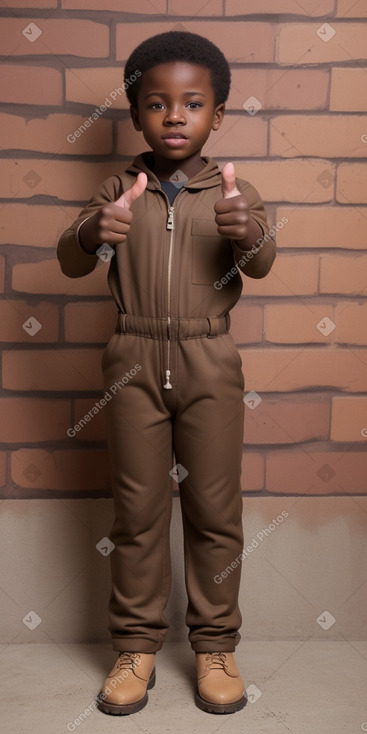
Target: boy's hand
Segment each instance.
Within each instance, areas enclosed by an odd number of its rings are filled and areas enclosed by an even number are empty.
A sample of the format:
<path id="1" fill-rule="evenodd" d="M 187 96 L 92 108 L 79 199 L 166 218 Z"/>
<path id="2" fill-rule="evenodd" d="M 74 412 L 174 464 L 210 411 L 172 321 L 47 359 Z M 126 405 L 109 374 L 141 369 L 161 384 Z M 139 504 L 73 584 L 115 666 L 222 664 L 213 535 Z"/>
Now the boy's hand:
<path id="1" fill-rule="evenodd" d="M 228 163 L 222 168 L 222 196 L 224 197 L 216 202 L 214 208 L 216 215 L 215 220 L 218 226 L 218 233 L 225 238 L 236 240 L 241 240 L 245 238 L 248 232 L 249 210 L 248 203 L 244 195 L 236 188 L 234 164 Z"/>
<path id="2" fill-rule="evenodd" d="M 101 244 L 107 244 L 112 247 L 125 241 L 130 228 L 133 215 L 130 209 L 133 202 L 145 191 L 148 179 L 146 174 L 141 171 L 132 187 L 118 198 L 115 202 L 111 202 L 100 209 L 81 226 L 79 232 L 79 238 L 83 248 L 89 252 L 95 253 L 98 248 Z"/>

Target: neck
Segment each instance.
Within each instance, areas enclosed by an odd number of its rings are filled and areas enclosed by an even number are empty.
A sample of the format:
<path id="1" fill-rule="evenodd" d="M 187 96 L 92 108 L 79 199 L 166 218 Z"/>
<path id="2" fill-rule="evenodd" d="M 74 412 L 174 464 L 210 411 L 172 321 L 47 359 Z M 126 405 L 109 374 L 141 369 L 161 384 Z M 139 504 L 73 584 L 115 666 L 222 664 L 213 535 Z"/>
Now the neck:
<path id="1" fill-rule="evenodd" d="M 181 161 L 174 161 L 164 158 L 153 153 L 152 158 L 151 169 L 159 180 L 169 181 L 172 175 L 178 170 L 182 171 L 190 180 L 205 167 L 206 163 L 202 160 L 200 152 L 199 152 L 194 155 Z"/>

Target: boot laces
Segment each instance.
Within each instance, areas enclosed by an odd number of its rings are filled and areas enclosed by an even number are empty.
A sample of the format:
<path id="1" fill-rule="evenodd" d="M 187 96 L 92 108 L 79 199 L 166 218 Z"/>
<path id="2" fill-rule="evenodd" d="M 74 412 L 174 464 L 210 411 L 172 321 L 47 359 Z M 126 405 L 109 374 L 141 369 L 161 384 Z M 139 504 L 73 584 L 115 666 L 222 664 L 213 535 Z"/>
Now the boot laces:
<path id="1" fill-rule="evenodd" d="M 206 661 L 210 669 L 219 669 L 221 668 L 225 670 L 227 666 L 226 658 L 226 654 L 223 652 L 216 653 L 206 653 Z"/>
<path id="2" fill-rule="evenodd" d="M 118 657 L 117 664 L 118 669 L 130 669 L 132 670 L 139 665 L 141 661 L 141 657 L 139 653 L 133 652 L 121 652 Z"/>

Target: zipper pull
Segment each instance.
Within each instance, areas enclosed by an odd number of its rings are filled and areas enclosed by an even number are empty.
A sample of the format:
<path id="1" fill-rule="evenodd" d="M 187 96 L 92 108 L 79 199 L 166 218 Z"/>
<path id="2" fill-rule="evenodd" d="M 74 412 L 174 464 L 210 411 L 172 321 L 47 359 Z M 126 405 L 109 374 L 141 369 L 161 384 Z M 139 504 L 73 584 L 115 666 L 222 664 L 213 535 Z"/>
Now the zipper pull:
<path id="1" fill-rule="evenodd" d="M 168 213 L 167 226 L 167 230 L 172 230 L 174 229 L 174 225 L 173 216 L 174 208 L 172 207 L 170 207 Z"/>
<path id="2" fill-rule="evenodd" d="M 166 370 L 166 380 L 167 380 L 163 387 L 167 389 L 172 389 L 172 386 L 170 382 L 170 370 Z"/>

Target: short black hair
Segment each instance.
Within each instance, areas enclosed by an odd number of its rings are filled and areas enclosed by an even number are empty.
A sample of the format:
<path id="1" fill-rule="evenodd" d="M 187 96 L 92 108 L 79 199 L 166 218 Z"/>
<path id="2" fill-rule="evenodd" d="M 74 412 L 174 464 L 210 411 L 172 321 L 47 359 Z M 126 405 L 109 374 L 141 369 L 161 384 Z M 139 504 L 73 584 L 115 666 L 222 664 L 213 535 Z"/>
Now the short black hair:
<path id="1" fill-rule="evenodd" d="M 137 98 L 142 76 L 136 77 L 136 70 L 140 71 L 141 75 L 150 68 L 167 62 L 185 62 L 198 65 L 209 70 L 215 99 L 215 107 L 226 101 L 230 92 L 231 74 L 229 65 L 222 51 L 213 43 L 204 37 L 190 32 L 180 31 L 169 31 L 150 37 L 137 46 L 128 59 L 124 71 L 124 80 L 127 97 L 132 107 L 137 108 Z M 130 78 L 137 79 L 132 84 Z"/>

